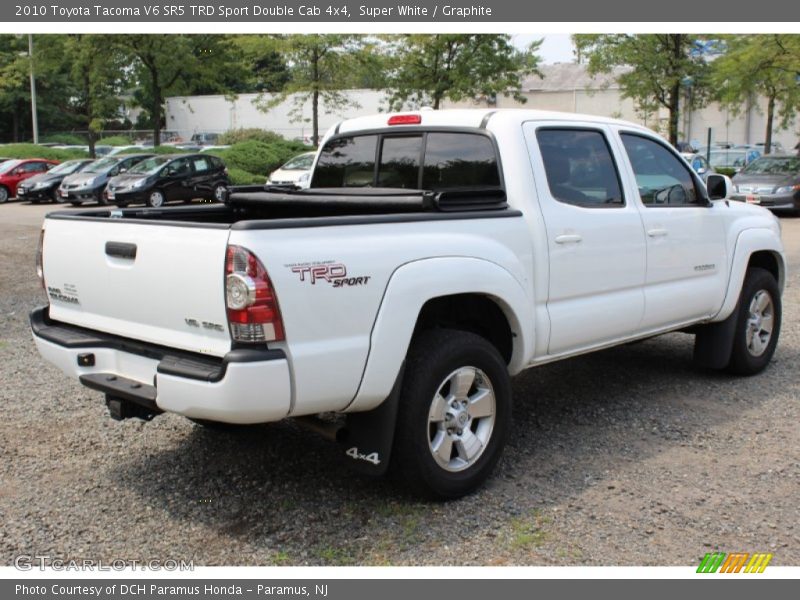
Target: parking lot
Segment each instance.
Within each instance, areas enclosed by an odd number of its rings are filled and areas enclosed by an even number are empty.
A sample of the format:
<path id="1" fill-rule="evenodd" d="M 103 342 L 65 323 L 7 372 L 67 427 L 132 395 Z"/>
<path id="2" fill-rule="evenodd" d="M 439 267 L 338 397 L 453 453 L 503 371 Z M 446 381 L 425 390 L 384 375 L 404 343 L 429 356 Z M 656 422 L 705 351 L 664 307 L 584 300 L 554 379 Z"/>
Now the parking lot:
<path id="1" fill-rule="evenodd" d="M 176 415 L 161 415 L 151 422 L 110 420 L 101 395 L 72 382 L 38 356 L 28 331 L 27 314 L 45 299 L 34 273 L 34 257 L 42 215 L 56 207 L 11 203 L 0 206 L 0 399 L 3 409 L 0 431 L 0 544 L 3 565 L 21 554 L 45 554 L 63 559 L 192 560 L 198 565 L 246 564 L 457 565 L 690 565 L 710 551 L 774 553 L 773 565 L 800 564 L 800 387 L 796 371 L 800 350 L 800 282 L 794 266 L 800 264 L 800 218 L 782 218 L 790 270 L 784 301 L 784 325 L 774 363 L 759 377 L 738 379 L 692 367 L 692 337 L 673 334 L 530 370 L 514 380 L 513 432 L 496 474 L 482 491 L 452 503 L 422 503 L 407 496 L 390 481 L 366 479 L 343 468 L 326 442 L 288 422 L 222 432 L 205 430 Z M 153 310 L 167 290 L 153 291 Z"/>

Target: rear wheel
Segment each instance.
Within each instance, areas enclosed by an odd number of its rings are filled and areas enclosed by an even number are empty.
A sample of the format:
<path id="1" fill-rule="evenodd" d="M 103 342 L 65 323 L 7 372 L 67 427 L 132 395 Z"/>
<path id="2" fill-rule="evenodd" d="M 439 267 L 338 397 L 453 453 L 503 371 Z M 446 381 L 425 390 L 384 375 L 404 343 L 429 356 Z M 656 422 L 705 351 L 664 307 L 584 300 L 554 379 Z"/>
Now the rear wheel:
<path id="1" fill-rule="evenodd" d="M 727 368 L 729 372 L 742 375 L 752 375 L 761 372 L 769 363 L 774 353 L 779 337 L 782 313 L 780 292 L 774 276 L 767 270 L 760 268 L 749 268 L 740 294 L 739 309 L 730 362 Z"/>
<path id="2" fill-rule="evenodd" d="M 401 394 L 392 464 L 405 483 L 420 495 L 442 499 L 456 498 L 474 491 L 490 475 L 502 452 L 509 426 L 511 406 L 510 381 L 505 363 L 496 348 L 483 338 L 468 332 L 439 329 L 424 332 L 414 339 L 408 356 Z"/>
<path id="3" fill-rule="evenodd" d="M 165 201 L 165 197 L 162 191 L 158 190 L 152 190 L 149 195 L 146 202 L 147 206 L 156 208 L 164 205 Z"/>

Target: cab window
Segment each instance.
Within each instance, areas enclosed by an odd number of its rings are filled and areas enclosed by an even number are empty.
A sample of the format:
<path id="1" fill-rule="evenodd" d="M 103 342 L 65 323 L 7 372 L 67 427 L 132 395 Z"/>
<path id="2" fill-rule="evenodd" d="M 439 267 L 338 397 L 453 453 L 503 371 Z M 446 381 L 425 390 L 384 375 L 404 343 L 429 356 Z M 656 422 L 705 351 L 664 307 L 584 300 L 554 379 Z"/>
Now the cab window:
<path id="1" fill-rule="evenodd" d="M 659 142 L 641 135 L 622 133 L 621 138 L 635 175 L 638 189 L 643 204 L 648 207 L 698 206 L 704 202 L 697 188 L 689 166 L 685 161 L 680 159 Z"/>
<path id="2" fill-rule="evenodd" d="M 549 189 L 554 199 L 563 203 L 589 208 L 620 207 L 625 205 L 617 170 L 604 134 L 597 130 L 545 128 L 537 131 L 537 139 L 541 152 Z"/>

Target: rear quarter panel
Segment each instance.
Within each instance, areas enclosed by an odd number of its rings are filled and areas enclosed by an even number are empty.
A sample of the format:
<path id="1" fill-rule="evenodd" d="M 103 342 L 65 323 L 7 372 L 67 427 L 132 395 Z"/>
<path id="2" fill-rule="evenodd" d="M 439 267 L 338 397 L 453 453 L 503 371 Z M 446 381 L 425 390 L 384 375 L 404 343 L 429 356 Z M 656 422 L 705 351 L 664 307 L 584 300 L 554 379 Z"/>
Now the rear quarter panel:
<path id="1" fill-rule="evenodd" d="M 523 289 L 528 289 L 531 263 L 531 249 L 522 217 L 511 217 L 317 227 L 231 230 L 230 243 L 246 247 L 259 257 L 267 269 L 277 294 L 286 332 L 285 350 L 290 358 L 293 382 L 292 414 L 297 415 L 344 409 L 350 405 L 359 389 L 370 348 L 371 334 L 389 283 L 395 272 L 404 265 L 429 258 L 470 257 L 487 261 L 510 273 Z M 464 278 L 464 273 L 443 271 L 439 276 L 443 278 Z M 338 285 L 328 279 L 346 274 L 346 285 Z M 404 347 L 398 364 L 390 366 L 396 374 L 405 351 Z M 280 227 L 279 222 L 272 222 L 273 227 Z"/>

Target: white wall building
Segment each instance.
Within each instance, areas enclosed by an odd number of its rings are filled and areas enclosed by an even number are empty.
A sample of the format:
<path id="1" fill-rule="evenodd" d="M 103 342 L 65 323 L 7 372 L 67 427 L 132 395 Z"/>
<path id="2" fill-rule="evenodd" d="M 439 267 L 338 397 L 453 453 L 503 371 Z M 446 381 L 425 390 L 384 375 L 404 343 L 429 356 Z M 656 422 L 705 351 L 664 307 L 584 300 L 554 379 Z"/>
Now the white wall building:
<path id="1" fill-rule="evenodd" d="M 668 115 L 665 109 L 655 114 L 642 114 L 632 100 L 623 98 L 615 78 L 618 72 L 590 77 L 583 65 L 571 63 L 541 66 L 545 78 L 527 77 L 521 89 L 528 102 L 522 104 L 510 97 L 499 96 L 493 100 L 483 99 L 475 102 L 443 103 L 443 108 L 492 105 L 501 108 L 527 108 L 582 113 L 619 118 L 642 124 L 666 134 Z M 273 109 L 265 112 L 257 107 L 266 99 L 257 94 L 242 94 L 234 99 L 222 95 L 178 97 L 168 98 L 166 102 L 167 130 L 177 131 L 185 139 L 200 131 L 221 132 L 231 129 L 255 127 L 272 130 L 288 138 L 308 138 L 311 133 L 311 104 L 307 99 L 302 106 L 302 118 L 298 121 L 292 114 L 296 98 L 291 97 Z M 727 141 L 739 144 L 764 142 L 766 119 L 766 100 L 759 99 L 737 115 L 715 104 L 681 115 L 682 140 L 705 142 L 708 128 L 712 128 L 712 141 Z M 348 90 L 344 92 L 353 102 L 350 106 L 332 109 L 323 104 L 320 110 L 320 134 L 342 119 L 379 112 L 386 109 L 386 92 L 373 90 Z M 786 131 L 774 131 L 774 140 L 780 142 L 788 152 L 798 143 L 800 122 L 795 121 Z"/>

